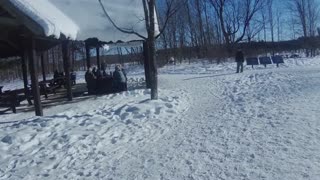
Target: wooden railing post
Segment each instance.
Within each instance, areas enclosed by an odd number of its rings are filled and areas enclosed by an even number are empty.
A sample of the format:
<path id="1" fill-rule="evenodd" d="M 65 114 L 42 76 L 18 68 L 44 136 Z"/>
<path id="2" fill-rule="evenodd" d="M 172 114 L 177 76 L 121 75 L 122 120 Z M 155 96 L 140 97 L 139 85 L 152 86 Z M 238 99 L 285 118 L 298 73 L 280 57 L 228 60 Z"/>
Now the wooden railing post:
<path id="1" fill-rule="evenodd" d="M 36 116 L 43 116 L 43 111 L 41 103 L 40 95 L 39 82 L 38 83 L 37 59 L 35 47 L 35 39 L 31 37 L 32 38 L 28 39 L 28 44 L 26 49 L 28 49 L 29 65 L 31 78 L 33 97 L 34 101 L 35 111 Z"/>

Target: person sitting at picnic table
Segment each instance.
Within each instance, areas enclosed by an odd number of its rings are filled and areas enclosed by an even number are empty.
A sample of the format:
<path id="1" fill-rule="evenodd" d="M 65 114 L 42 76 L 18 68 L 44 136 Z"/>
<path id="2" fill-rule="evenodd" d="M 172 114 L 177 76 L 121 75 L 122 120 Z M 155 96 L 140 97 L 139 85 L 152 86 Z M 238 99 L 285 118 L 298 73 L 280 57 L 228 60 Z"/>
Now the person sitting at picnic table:
<path id="1" fill-rule="evenodd" d="M 54 77 L 53 75 L 54 79 L 55 80 L 53 80 L 55 85 L 59 85 L 60 88 L 64 83 L 63 77 L 64 78 L 63 72 L 59 73 L 58 70 L 55 70 L 54 73 Z"/>
<path id="2" fill-rule="evenodd" d="M 92 69 L 92 73 L 96 76 L 94 77 L 98 77 L 98 71 L 97 67 L 93 67 Z"/>
<path id="3" fill-rule="evenodd" d="M 88 69 L 85 74 L 85 80 L 87 84 L 88 92 L 90 94 L 95 94 L 97 89 L 97 82 L 96 77 L 93 72 L 91 67 L 89 68 Z"/>
<path id="4" fill-rule="evenodd" d="M 121 65 L 116 65 L 115 68 L 115 70 L 113 74 L 113 86 L 114 92 L 118 92 L 125 91 L 126 89 L 126 77 L 122 69 Z"/>
<path id="5" fill-rule="evenodd" d="M 55 70 L 54 73 L 54 77 L 53 75 L 54 79 L 55 79 L 59 77 L 59 73 L 58 70 Z"/>

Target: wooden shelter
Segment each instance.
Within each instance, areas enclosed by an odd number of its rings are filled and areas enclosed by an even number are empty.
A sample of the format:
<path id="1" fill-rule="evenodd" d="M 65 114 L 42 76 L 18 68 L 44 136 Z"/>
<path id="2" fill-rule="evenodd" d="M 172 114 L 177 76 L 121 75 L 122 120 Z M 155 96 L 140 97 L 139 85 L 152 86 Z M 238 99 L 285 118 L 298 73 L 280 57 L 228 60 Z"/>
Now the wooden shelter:
<path id="1" fill-rule="evenodd" d="M 44 33 L 42 27 L 16 8 L 15 6 L 8 1 L 0 1 L 0 58 L 4 58 L 16 56 L 17 57 L 21 57 L 21 62 L 24 86 L 25 97 L 28 99 L 31 105 L 31 96 L 33 100 L 35 108 L 35 114 L 42 117 L 43 113 L 40 97 L 40 92 L 38 78 L 38 73 L 37 64 L 39 63 L 37 53 L 42 53 L 60 43 L 63 45 L 63 58 L 67 81 L 68 100 L 72 100 L 71 86 L 69 73 L 70 73 L 70 61 L 68 53 L 69 47 L 68 49 L 69 42 L 63 35 L 58 39 L 51 37 L 47 37 Z M 32 94 L 30 94 L 28 88 L 27 64 L 28 62 L 30 73 Z"/>
<path id="2" fill-rule="evenodd" d="M 0 0 L 0 58 L 15 57 L 21 57 L 21 64 L 23 72 L 24 86 L 25 97 L 29 99 L 29 104 L 33 98 L 35 109 L 35 113 L 38 117 L 43 115 L 39 88 L 37 63 L 40 63 L 37 54 L 41 54 L 53 47 L 61 43 L 66 83 L 68 100 L 72 101 L 72 92 L 70 78 L 70 61 L 69 50 L 70 40 L 82 40 L 86 42 L 87 67 L 91 67 L 90 58 L 90 49 L 95 47 L 97 56 L 97 64 L 100 68 L 99 48 L 103 46 L 107 41 L 111 41 L 115 42 L 119 41 L 126 42 L 134 40 L 141 40 L 141 38 L 132 34 L 124 34 L 117 30 L 106 18 L 102 16 L 103 13 L 98 1 L 86 0 L 82 0 L 80 4 L 78 0 L 69 0 L 68 2 L 61 0 Z M 127 25 L 140 34 L 146 34 L 145 23 L 141 20 L 144 15 L 143 6 L 141 0 L 124 0 L 120 1 L 104 0 L 103 2 L 107 9 L 116 22 L 120 22 L 121 27 Z M 32 93 L 30 94 L 28 88 L 27 63 L 29 66 L 29 70 L 31 79 Z M 45 75 L 44 68 L 42 68 L 43 79 L 46 80 Z M 42 54 L 41 63 L 42 67 L 45 67 Z M 126 9 L 130 3 L 131 10 Z"/>

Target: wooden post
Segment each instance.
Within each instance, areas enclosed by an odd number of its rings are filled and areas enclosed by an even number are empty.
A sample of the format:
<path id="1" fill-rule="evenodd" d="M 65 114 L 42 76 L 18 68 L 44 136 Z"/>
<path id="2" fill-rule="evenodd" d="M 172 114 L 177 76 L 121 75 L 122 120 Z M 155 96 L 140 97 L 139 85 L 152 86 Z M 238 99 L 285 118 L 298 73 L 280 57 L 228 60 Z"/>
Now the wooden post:
<path id="1" fill-rule="evenodd" d="M 43 111 L 41 103 L 40 94 L 39 84 L 38 80 L 37 63 L 37 59 L 35 47 L 35 42 L 34 38 L 30 38 L 29 41 L 29 45 L 27 46 L 28 50 L 29 63 L 31 79 L 33 96 L 34 100 L 35 112 L 36 116 L 43 116 Z"/>
<path id="2" fill-rule="evenodd" d="M 101 69 L 100 56 L 100 52 L 99 45 L 97 45 L 96 48 L 97 64 L 97 66 L 99 70 Z"/>
<path id="3" fill-rule="evenodd" d="M 29 91 L 28 86 L 28 81 L 27 72 L 28 74 L 27 67 L 27 59 L 28 53 L 24 48 L 23 51 L 21 58 L 22 73 L 23 77 L 24 89 L 25 96 L 27 99 L 29 105 L 33 105 L 32 104 Z"/>
<path id="4" fill-rule="evenodd" d="M 72 55 L 71 54 L 72 58 L 72 67 L 73 71 L 75 71 L 79 68 L 76 67 L 75 59 L 76 57 L 75 42 L 73 42 L 72 45 L 72 53 L 71 51 Z"/>
<path id="5" fill-rule="evenodd" d="M 70 72 L 70 52 L 69 47 L 70 43 L 69 40 L 63 40 L 62 43 L 62 53 L 63 57 L 64 67 L 66 82 L 67 93 L 67 97 L 69 101 L 72 101 L 72 92 Z"/>
<path id="6" fill-rule="evenodd" d="M 58 69 L 56 68 L 55 55 L 55 47 L 51 49 L 52 55 L 52 64 L 53 72 Z"/>
<path id="7" fill-rule="evenodd" d="M 43 81 L 46 81 L 46 77 L 45 66 L 44 57 L 44 53 L 42 52 L 40 56 L 41 60 L 41 65 L 42 73 Z"/>
<path id="8" fill-rule="evenodd" d="M 87 68 L 88 70 L 91 66 L 90 53 L 90 48 L 88 44 L 89 43 L 85 43 L 86 55 Z"/>

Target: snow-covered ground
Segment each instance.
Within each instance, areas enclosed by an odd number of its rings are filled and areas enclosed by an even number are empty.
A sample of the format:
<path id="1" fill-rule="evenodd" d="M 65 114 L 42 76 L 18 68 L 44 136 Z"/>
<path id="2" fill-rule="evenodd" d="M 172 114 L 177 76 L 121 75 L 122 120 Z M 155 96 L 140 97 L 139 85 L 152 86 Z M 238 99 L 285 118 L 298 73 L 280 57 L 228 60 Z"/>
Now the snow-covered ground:
<path id="1" fill-rule="evenodd" d="M 94 97 L 76 103 L 52 107 L 45 110 L 46 117 L 33 117 L 33 112 L 4 115 L 0 115 L 0 179 L 166 179 L 280 179 L 306 179 L 315 180 L 320 179 L 320 71 L 320 58 L 306 59 L 286 59 L 286 64 L 278 68 L 273 65 L 263 68 L 246 67 L 243 74 L 235 74 L 235 63 L 226 63 L 218 65 L 205 62 L 162 67 L 159 71 L 160 99 L 156 101 L 149 101 L 150 91 L 138 89 L 118 94 Z M 142 75 L 142 71 L 135 68 L 131 75 L 135 78 Z"/>

